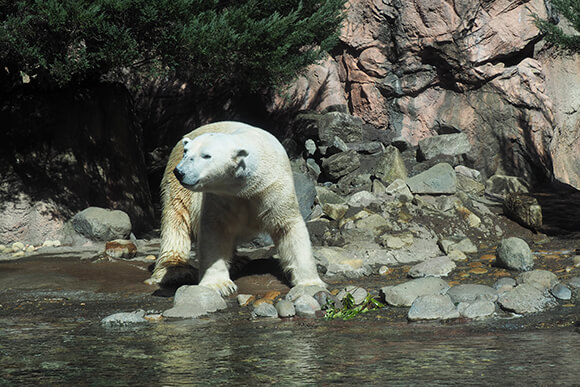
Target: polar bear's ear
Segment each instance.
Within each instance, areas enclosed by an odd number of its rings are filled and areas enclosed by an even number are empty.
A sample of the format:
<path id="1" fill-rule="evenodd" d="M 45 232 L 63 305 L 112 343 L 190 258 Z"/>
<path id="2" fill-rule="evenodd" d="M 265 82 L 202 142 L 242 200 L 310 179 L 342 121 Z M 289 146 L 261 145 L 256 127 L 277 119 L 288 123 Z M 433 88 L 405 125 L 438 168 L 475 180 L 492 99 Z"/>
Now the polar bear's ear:
<path id="1" fill-rule="evenodd" d="M 192 140 L 186 137 L 184 137 L 182 141 L 184 147 L 188 145 Z"/>

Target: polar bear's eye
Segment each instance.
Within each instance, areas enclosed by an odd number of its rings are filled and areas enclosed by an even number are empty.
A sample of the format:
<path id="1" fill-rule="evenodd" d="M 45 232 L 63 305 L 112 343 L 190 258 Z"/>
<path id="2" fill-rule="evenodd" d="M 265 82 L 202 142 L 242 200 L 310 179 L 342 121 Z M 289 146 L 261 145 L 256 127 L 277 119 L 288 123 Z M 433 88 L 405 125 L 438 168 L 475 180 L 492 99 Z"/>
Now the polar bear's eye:
<path id="1" fill-rule="evenodd" d="M 209 154 L 203 154 L 200 156 L 204 159 L 211 159 L 212 156 Z"/>

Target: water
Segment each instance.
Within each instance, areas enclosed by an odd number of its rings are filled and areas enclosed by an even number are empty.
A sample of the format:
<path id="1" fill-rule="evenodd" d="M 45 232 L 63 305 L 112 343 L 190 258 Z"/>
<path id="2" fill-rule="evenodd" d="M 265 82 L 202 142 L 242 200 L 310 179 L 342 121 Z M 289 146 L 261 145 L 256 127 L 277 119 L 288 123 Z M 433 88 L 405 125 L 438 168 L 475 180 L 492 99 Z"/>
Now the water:
<path id="1" fill-rule="evenodd" d="M 5 385 L 196 385 L 357 385 L 555 385 L 578 385 L 580 381 L 580 334 L 572 327 L 541 329 L 508 329 L 488 329 L 481 325 L 459 324 L 454 325 L 389 323 L 371 318 L 364 321 L 314 321 L 310 320 L 286 321 L 233 319 L 213 316 L 207 319 L 156 323 L 130 328 L 104 328 L 94 321 L 72 320 L 45 322 L 40 318 L 27 322 L 0 318 L 0 384 Z"/>

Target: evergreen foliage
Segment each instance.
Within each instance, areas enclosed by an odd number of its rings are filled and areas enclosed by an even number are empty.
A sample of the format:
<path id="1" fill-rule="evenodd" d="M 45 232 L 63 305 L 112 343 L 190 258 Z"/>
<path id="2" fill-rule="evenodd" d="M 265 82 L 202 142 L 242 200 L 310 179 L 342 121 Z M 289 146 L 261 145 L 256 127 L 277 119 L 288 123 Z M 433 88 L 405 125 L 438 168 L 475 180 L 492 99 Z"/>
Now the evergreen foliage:
<path id="1" fill-rule="evenodd" d="M 125 70 L 153 72 L 159 74 L 174 73 L 200 87 L 254 90 L 288 81 L 303 67 L 316 61 L 336 43 L 343 14 L 344 0 L 116 0 L 0 0 L 0 79 L 3 87 L 10 87 L 19 83 L 23 77 L 31 77 L 32 81 L 44 87 L 62 87 L 67 85 L 98 81 L 103 75 Z"/>
<path id="2" fill-rule="evenodd" d="M 568 35 L 558 26 L 548 20 L 541 19 L 536 16 L 534 16 L 536 24 L 545 36 L 546 40 L 556 44 L 562 48 L 575 52 L 580 52 L 580 0 L 552 0 L 551 4 L 555 12 L 565 17 L 570 23 L 570 24 L 578 33 L 574 35 Z"/>

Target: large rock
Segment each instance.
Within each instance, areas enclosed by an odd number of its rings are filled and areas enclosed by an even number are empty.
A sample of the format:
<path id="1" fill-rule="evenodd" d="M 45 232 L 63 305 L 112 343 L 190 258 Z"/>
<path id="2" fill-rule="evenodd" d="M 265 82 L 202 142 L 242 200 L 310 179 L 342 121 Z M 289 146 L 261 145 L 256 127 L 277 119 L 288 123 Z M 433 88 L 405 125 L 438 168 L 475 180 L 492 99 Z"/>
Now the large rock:
<path id="1" fill-rule="evenodd" d="M 174 298 L 174 306 L 163 313 L 163 316 L 175 318 L 196 318 L 207 314 L 213 312 L 227 308 L 227 304 L 218 292 L 210 288 L 197 285 L 190 286 L 186 285 L 179 288 L 176 292 Z"/>
<path id="2" fill-rule="evenodd" d="M 444 134 L 423 139 L 419 141 L 418 157 L 422 160 L 429 160 L 438 156 L 459 156 L 468 153 L 472 147 L 466 134 L 462 133 L 454 133 L 452 134 Z"/>
<path id="3" fill-rule="evenodd" d="M 382 156 L 373 170 L 374 175 L 386 184 L 389 184 L 398 179 L 407 180 L 407 170 L 399 150 L 393 146 L 390 146 L 385 149 Z"/>
<path id="4" fill-rule="evenodd" d="M 532 253 L 527 243 L 522 239 L 514 237 L 510 237 L 501 241 L 497 249 L 497 261 L 498 265 L 509 269 L 521 271 L 527 271 L 532 269 L 534 264 Z"/>
<path id="5" fill-rule="evenodd" d="M 394 306 L 410 306 L 417 297 L 428 295 L 440 295 L 445 293 L 449 288 L 447 282 L 439 278 L 431 277 L 421 278 L 409 281 L 395 286 L 382 288 L 381 290 L 387 303 Z"/>
<path id="6" fill-rule="evenodd" d="M 111 210 L 95 207 L 90 207 L 75 215 L 72 219 L 71 223 L 75 231 L 80 234 L 91 240 L 105 241 L 117 239 L 127 239 L 131 232 L 132 226 L 129 217 L 125 212 L 117 210 Z"/>
<path id="7" fill-rule="evenodd" d="M 426 171 L 407 179 L 407 184 L 413 194 L 455 194 L 457 186 L 456 172 L 451 165 L 444 163 L 440 163 L 431 168 Z"/>
<path id="8" fill-rule="evenodd" d="M 445 256 L 440 257 L 432 258 L 413 266 L 409 271 L 409 276 L 413 278 L 428 277 L 439 277 L 446 276 L 455 269 L 456 265 L 452 260 Z"/>
<path id="9" fill-rule="evenodd" d="M 408 312 L 408 319 L 412 321 L 423 320 L 446 320 L 461 317 L 455 305 L 447 295 L 424 295 L 426 296 L 421 296 L 414 300 Z"/>
<path id="10" fill-rule="evenodd" d="M 555 299 L 546 292 L 542 291 L 531 285 L 523 283 L 514 288 L 513 290 L 502 293 L 499 297 L 498 302 L 504 309 L 520 314 L 540 312 L 551 308 L 557 305 Z"/>
<path id="11" fill-rule="evenodd" d="M 355 151 L 348 151 L 335 154 L 327 158 L 323 159 L 322 165 L 322 169 L 331 180 L 335 181 L 344 176 L 356 170 L 360 165 L 360 159 L 358 155 Z"/>
<path id="12" fill-rule="evenodd" d="M 477 284 L 460 284 L 449 289 L 446 294 L 449 295 L 454 303 L 458 303 L 462 302 L 471 303 L 477 300 L 484 300 L 494 302 L 498 299 L 498 292 L 493 288 L 485 285 Z"/>

